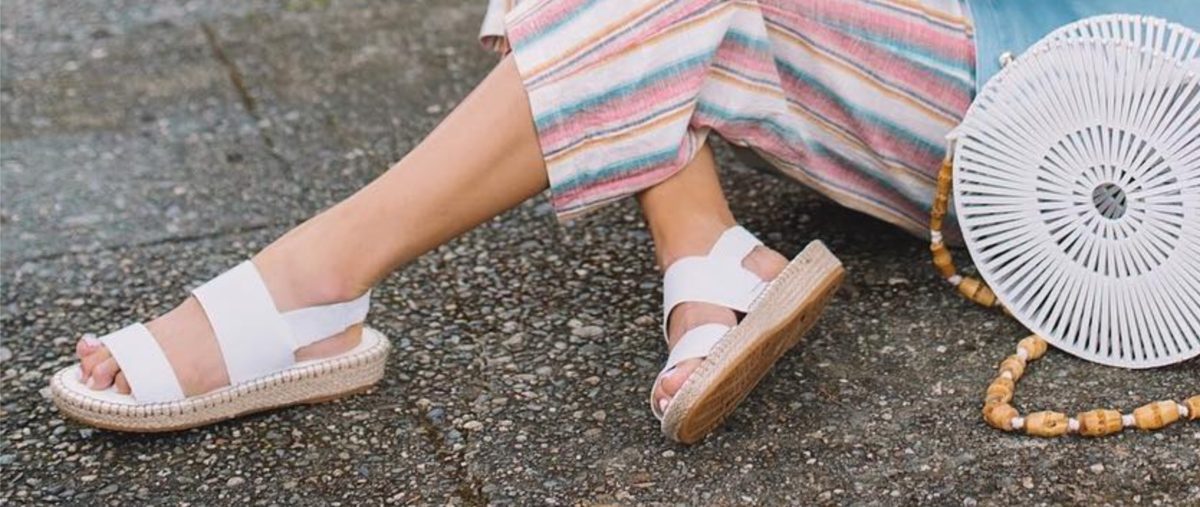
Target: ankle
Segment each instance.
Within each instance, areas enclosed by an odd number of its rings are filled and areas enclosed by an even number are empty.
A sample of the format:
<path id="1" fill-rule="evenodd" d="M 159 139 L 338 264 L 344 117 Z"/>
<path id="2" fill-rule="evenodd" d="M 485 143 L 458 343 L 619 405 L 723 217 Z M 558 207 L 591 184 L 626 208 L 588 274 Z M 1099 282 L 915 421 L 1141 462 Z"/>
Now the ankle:
<path id="1" fill-rule="evenodd" d="M 664 270 L 676 261 L 684 257 L 706 255 L 724 232 L 737 224 L 732 218 L 711 217 L 707 218 L 695 217 L 687 223 L 675 225 L 668 227 L 652 228 L 652 235 L 654 239 L 656 250 L 656 256 L 659 267 Z"/>
<path id="2" fill-rule="evenodd" d="M 350 301 L 364 294 L 370 287 L 365 284 L 356 283 L 351 277 L 345 275 L 348 271 L 332 266 L 322 266 L 315 255 L 290 254 L 283 248 L 276 248 L 272 245 L 254 257 L 253 261 L 263 278 L 279 311 L 288 311 L 308 307 Z"/>

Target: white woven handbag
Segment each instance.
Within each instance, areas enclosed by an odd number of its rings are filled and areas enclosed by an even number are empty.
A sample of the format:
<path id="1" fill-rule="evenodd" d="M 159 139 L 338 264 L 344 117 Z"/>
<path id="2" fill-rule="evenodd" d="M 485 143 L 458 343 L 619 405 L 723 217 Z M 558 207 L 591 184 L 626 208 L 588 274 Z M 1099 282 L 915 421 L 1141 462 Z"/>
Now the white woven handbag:
<path id="1" fill-rule="evenodd" d="M 1041 436 L 1111 434 L 1130 426 L 1154 430 L 1180 419 L 1200 419 L 1200 397 L 1150 404 L 1124 416 L 1113 410 L 1090 411 L 1071 417 L 1051 411 L 1021 417 L 1010 404 L 1013 386 L 1029 360 L 1042 356 L 1046 342 L 1063 351 L 1100 364 L 1130 368 L 1148 368 L 1177 363 L 1200 355 L 1200 36 L 1191 29 L 1159 19 L 1126 15 L 1105 15 L 1081 20 L 1054 31 L 1011 62 L 986 84 L 959 126 L 950 135 L 950 150 L 943 166 L 931 226 L 935 267 L 968 298 L 989 306 L 1000 306 L 1033 332 L 1001 366 L 999 379 L 989 389 L 984 414 L 991 425 Z M 985 282 L 958 275 L 942 242 L 941 226 L 951 188 L 958 220 L 970 255 Z"/>

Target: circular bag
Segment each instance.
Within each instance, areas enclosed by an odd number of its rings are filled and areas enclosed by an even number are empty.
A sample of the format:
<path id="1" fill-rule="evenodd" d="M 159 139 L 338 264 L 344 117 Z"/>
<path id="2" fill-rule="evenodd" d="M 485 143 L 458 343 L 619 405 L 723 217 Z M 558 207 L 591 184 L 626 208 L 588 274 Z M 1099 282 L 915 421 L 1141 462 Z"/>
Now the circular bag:
<path id="1" fill-rule="evenodd" d="M 1179 362 L 1200 355 L 1200 37 L 1190 29 L 1158 19 L 1125 15 L 1108 15 L 1081 20 L 1054 31 L 989 80 L 953 134 L 953 202 L 970 255 L 985 281 L 1014 318 L 1058 348 L 1097 363 L 1132 368 L 1147 368 Z"/>

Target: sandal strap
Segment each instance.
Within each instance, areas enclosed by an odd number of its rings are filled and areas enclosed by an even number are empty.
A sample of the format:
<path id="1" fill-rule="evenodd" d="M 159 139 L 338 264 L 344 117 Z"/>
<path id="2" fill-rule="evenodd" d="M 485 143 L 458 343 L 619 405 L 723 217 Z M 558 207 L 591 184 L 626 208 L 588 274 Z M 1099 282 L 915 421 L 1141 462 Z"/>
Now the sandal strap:
<path id="1" fill-rule="evenodd" d="M 287 312 L 282 316 L 291 329 L 291 335 L 294 343 L 297 348 L 306 346 L 339 333 L 354 325 L 364 322 L 369 310 L 371 292 L 369 291 L 363 295 L 351 301 L 321 306 L 310 307 Z"/>
<path id="2" fill-rule="evenodd" d="M 667 270 L 664 276 L 664 306 L 663 327 L 665 336 L 670 315 L 675 307 L 686 302 L 700 302 L 714 304 L 745 313 L 753 302 L 766 286 L 766 282 L 742 266 L 742 261 L 754 248 L 762 243 L 742 227 L 736 226 L 724 232 L 706 256 L 686 257 L 675 262 Z"/>
<path id="3" fill-rule="evenodd" d="M 656 378 L 650 392 L 650 404 L 652 413 L 661 420 L 664 415 L 655 398 L 655 394 L 658 390 L 658 386 L 664 376 L 682 362 L 691 359 L 700 359 L 706 357 L 719 342 L 724 338 L 731 328 L 725 325 L 713 323 L 699 326 L 688 331 L 684 334 L 672 349 L 665 365 Z"/>
<path id="4" fill-rule="evenodd" d="M 742 226 L 735 226 L 723 232 L 709 252 L 708 257 L 722 258 L 736 261 L 740 265 L 742 260 L 752 252 L 754 248 L 763 244 L 760 240 Z"/>
<path id="5" fill-rule="evenodd" d="M 172 367 L 155 338 L 143 324 L 136 323 L 99 338 L 120 366 L 135 398 L 146 403 L 182 400 L 185 396 Z"/>
<path id="6" fill-rule="evenodd" d="M 284 369 L 294 364 L 294 354 L 297 349 L 334 335 L 364 321 L 369 309 L 370 291 L 351 301 L 299 309 L 280 314 L 259 272 L 251 261 L 246 261 L 193 291 L 204 309 L 218 342 L 232 383 L 236 384 Z"/>
<path id="7" fill-rule="evenodd" d="M 370 292 L 351 301 L 300 309 L 280 314 L 260 274 L 251 261 L 246 261 L 192 291 L 203 309 L 217 340 L 232 386 L 288 368 L 295 363 L 295 350 L 331 336 L 364 321 L 369 308 Z M 146 327 L 139 322 L 100 338 L 125 374 L 135 400 L 146 403 L 182 400 L 185 396 L 173 368 L 156 340 Z"/>
<path id="8" fill-rule="evenodd" d="M 297 347 L 291 338 L 291 327 L 278 312 L 266 286 L 252 262 L 246 261 L 192 291 L 201 304 L 218 341 L 231 384 L 248 381 L 267 373 L 284 369 L 294 364 L 294 351 Z"/>
<path id="9" fill-rule="evenodd" d="M 727 325 L 713 323 L 698 326 L 686 332 L 673 347 L 666 363 L 660 375 L 669 371 L 682 362 L 691 359 L 700 359 L 708 356 L 717 343 L 732 329 Z"/>

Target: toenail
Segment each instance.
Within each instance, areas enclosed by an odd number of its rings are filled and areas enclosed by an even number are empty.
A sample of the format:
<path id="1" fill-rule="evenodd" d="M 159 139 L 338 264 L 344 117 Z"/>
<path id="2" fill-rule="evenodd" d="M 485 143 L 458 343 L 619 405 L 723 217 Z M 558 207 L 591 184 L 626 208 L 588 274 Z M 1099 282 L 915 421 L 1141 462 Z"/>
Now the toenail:
<path id="1" fill-rule="evenodd" d="M 94 377 L 90 377 L 87 379 L 86 386 L 90 389 L 95 389 L 95 381 Z"/>
<path id="2" fill-rule="evenodd" d="M 82 338 L 83 342 L 89 347 L 96 347 L 101 345 L 103 343 L 93 334 L 89 333 L 83 335 Z"/>
<path id="3" fill-rule="evenodd" d="M 670 402 L 669 398 L 662 398 L 659 402 L 660 413 L 665 413 L 668 407 Z"/>

